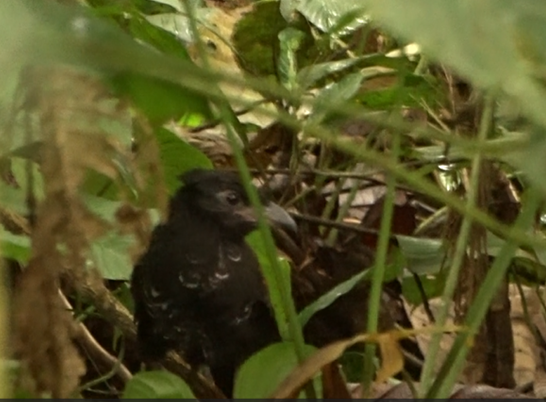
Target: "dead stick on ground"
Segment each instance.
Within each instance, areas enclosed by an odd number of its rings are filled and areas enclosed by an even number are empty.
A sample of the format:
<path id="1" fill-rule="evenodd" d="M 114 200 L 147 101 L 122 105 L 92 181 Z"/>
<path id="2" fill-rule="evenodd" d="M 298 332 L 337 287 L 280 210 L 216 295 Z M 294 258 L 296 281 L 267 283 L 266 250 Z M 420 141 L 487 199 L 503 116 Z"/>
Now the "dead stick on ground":
<path id="1" fill-rule="evenodd" d="M 113 356 L 100 345 L 93 336 L 84 324 L 80 322 L 78 324 L 77 340 L 84 349 L 97 361 L 103 366 L 113 370 L 115 370 L 116 375 L 126 384 L 132 377 L 131 373 L 120 360 Z M 73 309 L 70 303 L 61 291 L 59 289 L 59 294 L 66 308 L 73 312 Z"/>

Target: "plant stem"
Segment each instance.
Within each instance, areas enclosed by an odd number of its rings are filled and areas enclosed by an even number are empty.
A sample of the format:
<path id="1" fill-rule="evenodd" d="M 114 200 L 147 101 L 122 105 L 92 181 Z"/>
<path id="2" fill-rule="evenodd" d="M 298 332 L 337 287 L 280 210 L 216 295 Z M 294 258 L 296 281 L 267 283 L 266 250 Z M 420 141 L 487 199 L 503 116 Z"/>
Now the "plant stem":
<path id="1" fill-rule="evenodd" d="M 381 223 L 375 264 L 373 268 L 371 289 L 369 297 L 369 302 L 367 326 L 367 331 L 369 334 L 377 332 L 378 326 L 382 287 L 384 279 L 387 256 L 390 242 L 390 235 L 394 206 L 396 183 L 395 177 L 390 173 L 386 178 L 387 186 L 383 207 L 383 214 Z M 366 343 L 365 348 L 362 386 L 364 399 L 370 397 L 371 385 L 373 379 L 374 369 L 373 360 L 375 355 L 376 347 L 375 343 Z M 394 135 L 393 139 L 392 154 L 392 158 L 396 164 L 400 150 L 400 146 L 401 140 L 400 135 Z"/>
<path id="2" fill-rule="evenodd" d="M 510 265 L 512 258 L 520 245 L 516 242 L 506 242 L 496 258 L 478 292 L 468 312 L 465 323 L 468 330 L 458 335 L 440 371 L 425 398 L 447 398 L 451 392 L 459 374 L 463 367 L 472 337 L 477 333 L 492 300 Z M 541 202 L 541 195 L 534 189 L 530 189 L 523 209 L 514 225 L 513 230 L 525 230 L 532 224 L 537 210 Z"/>
<path id="3" fill-rule="evenodd" d="M 445 326 L 449 313 L 453 296 L 457 285 L 460 271 L 466 256 L 467 246 L 468 241 L 473 222 L 471 216 L 465 215 L 462 222 L 459 235 L 456 244 L 452 264 L 447 275 L 444 291 L 442 296 L 443 304 L 436 319 L 437 324 L 440 328 Z M 428 394 L 428 391 L 434 379 L 434 372 L 440 347 L 440 343 L 443 335 L 442 333 L 436 333 L 432 335 L 421 377 L 420 395 Z M 478 151 L 472 160 L 469 188 L 467 195 L 467 205 L 472 207 L 476 206 L 476 200 L 480 183 L 479 182 L 480 170 L 482 159 L 482 154 Z M 485 141 L 491 129 L 494 101 L 492 97 L 488 96 L 486 100 L 478 135 L 478 139 Z"/>

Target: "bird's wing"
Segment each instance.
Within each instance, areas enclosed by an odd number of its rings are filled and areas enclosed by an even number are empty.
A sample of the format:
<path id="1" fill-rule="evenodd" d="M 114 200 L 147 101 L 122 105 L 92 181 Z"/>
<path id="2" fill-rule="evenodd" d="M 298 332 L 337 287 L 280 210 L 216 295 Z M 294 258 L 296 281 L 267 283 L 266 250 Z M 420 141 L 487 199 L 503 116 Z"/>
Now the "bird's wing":
<path id="1" fill-rule="evenodd" d="M 202 360 L 201 344 L 206 344 L 207 340 L 199 323 L 201 312 L 199 306 L 202 297 L 203 281 L 207 276 L 203 274 L 215 263 L 214 253 L 202 248 L 188 248 L 180 240 L 180 233 L 173 233 L 168 226 L 159 226 L 155 231 L 148 251 L 135 266 L 131 282 L 131 289 L 135 305 L 135 316 L 141 345 L 152 355 L 160 356 L 169 349 L 173 348 L 196 356 L 194 360 Z"/>

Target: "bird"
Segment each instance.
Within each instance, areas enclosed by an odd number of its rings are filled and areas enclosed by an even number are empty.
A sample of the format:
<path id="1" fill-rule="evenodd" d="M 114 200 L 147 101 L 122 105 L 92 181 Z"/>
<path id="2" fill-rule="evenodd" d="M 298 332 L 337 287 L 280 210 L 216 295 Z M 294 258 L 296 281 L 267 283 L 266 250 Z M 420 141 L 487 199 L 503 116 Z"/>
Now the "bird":
<path id="1" fill-rule="evenodd" d="M 253 250 L 245 241 L 245 236 L 257 228 L 258 220 L 237 172 L 214 170 L 193 169 L 180 176 L 183 184 L 170 201 L 167 219 L 154 228 L 148 248 L 135 265 L 131 278 L 131 291 L 134 301 L 134 316 L 137 328 L 137 339 L 143 361 L 159 361 L 170 350 L 178 351 L 193 368 L 207 366 L 216 384 L 229 398 L 232 394 L 235 372 L 240 365 L 253 354 L 268 345 L 281 340 L 257 257 Z M 267 199 L 264 193 L 259 193 L 265 214 L 272 226 L 281 227 L 290 233 L 297 230 L 295 222 L 284 209 Z"/>

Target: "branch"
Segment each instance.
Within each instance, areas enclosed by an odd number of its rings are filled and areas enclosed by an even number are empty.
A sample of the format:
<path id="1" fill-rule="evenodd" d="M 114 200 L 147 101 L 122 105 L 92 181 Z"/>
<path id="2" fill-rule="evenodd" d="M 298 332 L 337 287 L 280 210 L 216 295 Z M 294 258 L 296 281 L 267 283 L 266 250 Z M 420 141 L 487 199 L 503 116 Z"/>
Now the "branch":
<path id="1" fill-rule="evenodd" d="M 108 367 L 110 369 L 126 384 L 132 377 L 131 373 L 120 360 L 108 353 L 96 340 L 84 324 L 81 322 L 77 324 L 78 328 L 77 332 L 77 340 L 84 349 L 97 361 L 104 367 Z M 73 312 L 73 307 L 59 288 L 59 295 L 67 309 Z"/>

